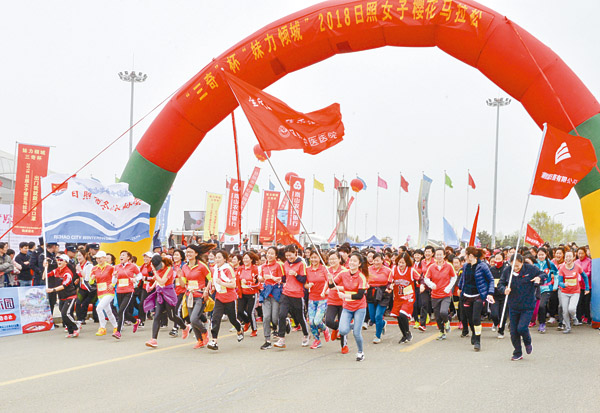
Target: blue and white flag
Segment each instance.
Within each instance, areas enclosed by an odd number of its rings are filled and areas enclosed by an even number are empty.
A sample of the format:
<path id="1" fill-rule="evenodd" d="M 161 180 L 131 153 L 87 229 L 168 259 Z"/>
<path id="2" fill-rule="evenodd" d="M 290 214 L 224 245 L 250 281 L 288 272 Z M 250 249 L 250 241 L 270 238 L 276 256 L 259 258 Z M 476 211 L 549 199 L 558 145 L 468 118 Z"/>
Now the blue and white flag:
<path id="1" fill-rule="evenodd" d="M 468 244 L 470 240 L 471 233 L 472 232 L 463 227 L 462 238 L 461 236 L 461 241 L 466 243 Z M 481 243 L 478 237 L 476 237 L 475 240 L 475 246 L 480 247 L 481 245 Z"/>
<path id="2" fill-rule="evenodd" d="M 168 215 L 170 206 L 171 194 L 168 194 L 156 218 L 155 225 L 155 229 L 155 235 L 158 230 L 159 231 L 157 239 L 162 243 L 166 242 L 167 235 Z"/>
<path id="3" fill-rule="evenodd" d="M 269 178 L 269 189 L 270 191 L 274 191 L 275 190 L 275 186 L 270 180 Z"/>
<path id="4" fill-rule="evenodd" d="M 150 205 L 134 197 L 128 188 L 128 183 L 117 183 L 106 186 L 94 179 L 71 178 L 67 183 L 67 187 L 59 190 L 51 195 L 44 201 L 43 218 L 43 231 L 47 242 L 100 242 L 111 243 L 123 241 L 136 241 L 150 237 L 149 231 Z M 51 175 L 42 179 L 42 197 L 49 193 L 68 177 L 64 175 Z"/>
<path id="5" fill-rule="evenodd" d="M 458 237 L 455 231 L 445 217 L 443 219 L 444 241 L 445 244 L 454 248 L 458 247 L 460 244 Z"/>

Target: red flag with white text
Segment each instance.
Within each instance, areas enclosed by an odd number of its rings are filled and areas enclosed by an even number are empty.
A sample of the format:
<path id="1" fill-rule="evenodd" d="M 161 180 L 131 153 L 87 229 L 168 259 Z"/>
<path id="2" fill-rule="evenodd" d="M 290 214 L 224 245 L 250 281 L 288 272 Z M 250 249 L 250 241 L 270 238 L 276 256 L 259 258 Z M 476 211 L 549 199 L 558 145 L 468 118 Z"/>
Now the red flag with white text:
<path id="1" fill-rule="evenodd" d="M 287 228 L 292 235 L 299 234 L 301 225 L 300 222 L 302 215 L 304 199 L 305 186 L 305 182 L 304 178 L 293 176 L 290 180 L 290 185 L 289 196 L 292 203 L 289 207 L 288 212 Z M 294 207 L 298 214 L 297 216 L 294 211 Z"/>
<path id="2" fill-rule="evenodd" d="M 526 242 L 537 247 L 541 247 L 544 243 L 544 241 L 536 231 L 528 224 L 527 223 L 527 227 L 525 239 Z"/>
<path id="3" fill-rule="evenodd" d="M 258 177 L 260 173 L 260 169 L 259 167 L 255 167 L 251 176 L 249 179 L 248 183 L 246 186 L 242 196 L 241 205 L 241 209 L 242 213 L 252 192 L 256 183 Z"/>
<path id="4" fill-rule="evenodd" d="M 279 202 L 280 192 L 272 191 L 264 191 L 262 207 L 263 207 L 261 217 L 261 224 L 259 236 L 259 242 L 261 243 L 273 241 L 275 232 L 276 224 L 275 220 L 277 215 L 277 209 Z"/>
<path id="5" fill-rule="evenodd" d="M 574 136 L 548 125 L 547 125 L 539 158 L 531 194 L 557 199 L 564 199 L 575 185 L 591 171 L 597 164 L 597 160 L 594 148 L 590 140 L 580 136 Z"/>
<path id="6" fill-rule="evenodd" d="M 301 244 L 293 237 L 288 229 L 278 218 L 276 218 L 277 234 L 276 238 L 278 243 L 285 245 L 294 244 L 301 248 L 302 248 Z"/>
<path id="7" fill-rule="evenodd" d="M 325 108 L 305 114 L 294 110 L 283 102 L 235 76 L 223 71 L 224 76 L 245 114 L 258 140 L 263 151 L 293 149 L 301 149 L 306 153 L 314 155 L 337 144 L 343 140 L 344 130 L 339 104 L 335 103 Z"/>
<path id="8" fill-rule="evenodd" d="M 244 186 L 244 181 L 239 181 L 233 178 L 230 180 L 229 191 L 227 215 L 227 222 L 226 226 L 225 233 L 231 235 L 239 233 L 240 227 L 241 212 L 240 205 L 240 194 L 241 190 Z"/>

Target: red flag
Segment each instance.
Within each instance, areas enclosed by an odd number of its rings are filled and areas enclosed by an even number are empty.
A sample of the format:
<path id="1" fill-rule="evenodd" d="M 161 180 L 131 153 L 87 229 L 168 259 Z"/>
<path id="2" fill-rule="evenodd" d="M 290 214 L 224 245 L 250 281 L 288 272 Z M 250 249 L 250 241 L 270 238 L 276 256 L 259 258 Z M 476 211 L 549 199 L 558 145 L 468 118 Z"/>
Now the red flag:
<path id="1" fill-rule="evenodd" d="M 188 244 L 184 234 L 182 236 L 182 245 L 186 247 L 188 246 Z"/>
<path id="2" fill-rule="evenodd" d="M 226 189 L 229 189 L 230 183 L 228 179 L 226 179 Z"/>
<path id="3" fill-rule="evenodd" d="M 341 186 L 341 182 L 334 176 L 334 189 L 336 189 L 336 190 Z"/>
<path id="4" fill-rule="evenodd" d="M 298 247 L 302 249 L 301 245 L 291 234 L 287 227 L 277 218 L 275 218 L 276 222 L 277 230 L 277 235 L 276 237 L 278 242 L 285 245 L 294 244 L 298 246 Z"/>
<path id="5" fill-rule="evenodd" d="M 572 187 L 588 174 L 590 170 L 596 166 L 597 160 L 594 148 L 590 140 L 579 136 L 573 136 L 546 124 L 546 130 L 543 141 L 531 194 L 558 199 L 564 199 L 569 193 Z"/>
<path id="6" fill-rule="evenodd" d="M 302 216 L 305 187 L 305 179 L 295 176 L 290 179 L 290 185 L 289 196 L 294 207 L 290 205 L 288 210 L 287 227 L 290 233 L 294 235 L 299 234 L 300 230 L 300 220 Z M 297 210 L 298 215 L 294 212 L 294 208 Z"/>
<path id="7" fill-rule="evenodd" d="M 471 175 L 470 174 L 469 172 L 468 175 L 468 185 L 472 187 L 472 189 L 476 189 L 476 185 Z"/>
<path id="8" fill-rule="evenodd" d="M 401 185 L 402 189 L 406 192 L 408 192 L 408 187 L 409 185 L 408 180 L 407 182 L 401 174 Z"/>
<path id="9" fill-rule="evenodd" d="M 279 203 L 280 193 L 275 191 L 264 191 L 263 200 L 263 208 L 261 216 L 261 224 L 259 238 L 260 243 L 268 242 L 273 240 L 275 232 L 275 219 L 277 215 L 277 207 Z"/>
<path id="10" fill-rule="evenodd" d="M 283 102 L 229 73 L 223 71 L 226 80 L 247 117 L 250 124 L 263 150 L 302 149 L 305 153 L 316 154 L 337 144 L 343 140 L 344 131 L 339 104 L 335 103 L 325 108 L 306 114 L 295 111 Z"/>
<path id="11" fill-rule="evenodd" d="M 227 214 L 227 220 L 225 232 L 230 235 L 238 234 L 240 230 L 240 220 L 241 216 L 240 209 L 240 195 L 239 197 L 240 190 L 245 185 L 243 181 L 240 182 L 236 179 L 232 178 L 230 182 L 229 189 L 228 205 Z M 237 188 L 240 184 L 241 188 Z"/>
<path id="12" fill-rule="evenodd" d="M 387 182 L 378 176 L 378 187 L 380 187 L 384 189 L 388 189 Z"/>
<path id="13" fill-rule="evenodd" d="M 469 246 L 475 246 L 476 234 L 477 226 L 478 222 L 478 218 L 480 210 L 480 205 L 478 205 L 478 206 L 475 218 L 473 224 L 472 230 L 470 235 Z"/>
<path id="14" fill-rule="evenodd" d="M 284 210 L 288 209 L 288 197 L 285 195 L 290 193 L 288 191 L 284 191 L 286 192 L 284 193 L 280 204 L 278 208 L 280 210 Z"/>
<path id="15" fill-rule="evenodd" d="M 242 196 L 241 205 L 241 209 L 242 213 L 252 192 L 256 183 L 258 177 L 260 173 L 260 169 L 259 167 L 255 167 L 251 176 L 249 179 L 248 183 L 246 186 Z"/>
<path id="16" fill-rule="evenodd" d="M 527 228 L 526 232 L 525 241 L 532 245 L 536 246 L 537 247 L 541 247 L 544 243 L 544 241 L 534 229 L 528 224 L 527 223 Z"/>

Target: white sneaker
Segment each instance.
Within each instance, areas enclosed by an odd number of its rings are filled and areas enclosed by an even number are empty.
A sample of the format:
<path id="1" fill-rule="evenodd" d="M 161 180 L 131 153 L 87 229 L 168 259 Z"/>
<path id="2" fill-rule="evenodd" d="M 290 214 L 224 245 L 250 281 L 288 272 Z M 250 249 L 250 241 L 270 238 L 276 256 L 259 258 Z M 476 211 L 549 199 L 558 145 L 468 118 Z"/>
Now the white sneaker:
<path id="1" fill-rule="evenodd" d="M 502 334 L 498 334 L 497 337 L 499 339 L 504 339 L 504 335 Z"/>
<path id="2" fill-rule="evenodd" d="M 496 332 L 497 331 L 497 327 L 495 325 L 493 326 L 492 326 L 491 330 L 492 332 Z"/>
<path id="3" fill-rule="evenodd" d="M 377 337 L 374 337 L 373 339 L 373 343 L 375 344 L 379 344 L 381 341 L 381 339 Z"/>
<path id="4" fill-rule="evenodd" d="M 309 336 L 304 336 L 302 342 L 302 347 L 306 347 L 309 346 Z"/>
<path id="5" fill-rule="evenodd" d="M 556 319 L 553 317 L 551 317 L 547 322 L 547 324 L 552 324 L 556 323 Z"/>
<path id="6" fill-rule="evenodd" d="M 365 321 L 362 326 L 363 331 L 364 330 L 367 330 L 368 329 L 368 325 Z"/>
<path id="7" fill-rule="evenodd" d="M 364 361 L 365 357 L 364 353 L 362 352 L 358 352 L 356 356 L 356 361 Z"/>

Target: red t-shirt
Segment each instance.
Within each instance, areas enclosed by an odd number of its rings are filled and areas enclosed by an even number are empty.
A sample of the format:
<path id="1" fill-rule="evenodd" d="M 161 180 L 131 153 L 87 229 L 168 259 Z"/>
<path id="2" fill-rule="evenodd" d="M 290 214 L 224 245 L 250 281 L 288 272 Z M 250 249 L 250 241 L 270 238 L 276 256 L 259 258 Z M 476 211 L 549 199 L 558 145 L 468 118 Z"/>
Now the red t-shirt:
<path id="1" fill-rule="evenodd" d="M 574 263 L 574 267 L 570 270 L 566 268 L 566 264 L 562 264 L 559 268 L 559 273 L 563 278 L 563 283 L 567 287 L 559 289 L 565 294 L 571 294 L 580 293 L 580 287 L 579 285 L 580 275 L 583 270 L 581 268 L 578 264 Z"/>
<path id="2" fill-rule="evenodd" d="M 393 282 L 394 298 L 408 300 L 414 298 L 414 288 L 413 281 L 417 281 L 419 278 L 419 274 L 414 267 L 406 267 L 402 273 L 399 269 L 398 266 L 394 266 L 392 273 L 393 277 Z"/>
<path id="3" fill-rule="evenodd" d="M 173 267 L 175 274 L 174 282 L 175 286 L 175 291 L 176 295 L 184 294 L 187 291 L 186 284 L 184 277 L 184 273 L 181 270 L 184 264 L 182 263 L 180 264 L 174 264 Z"/>
<path id="4" fill-rule="evenodd" d="M 207 275 L 211 273 L 208 267 L 205 263 L 201 261 L 197 261 L 195 266 L 190 267 L 186 262 L 181 269 L 182 275 L 185 282 L 185 286 L 188 290 L 192 291 L 193 297 L 202 297 L 206 284 Z"/>
<path id="5" fill-rule="evenodd" d="M 98 299 L 105 295 L 114 293 L 114 289 L 112 284 L 112 280 L 114 271 L 114 267 L 110 265 L 106 264 L 102 269 L 99 265 L 93 267 L 92 271 L 92 275 L 95 277 L 95 281 L 97 285 L 97 293 Z"/>
<path id="6" fill-rule="evenodd" d="M 124 264 L 120 264 L 115 266 L 115 275 L 117 279 L 117 293 L 132 293 L 134 290 L 134 284 L 136 275 L 140 272 L 138 267 L 134 263 L 128 262 Z"/>
<path id="7" fill-rule="evenodd" d="M 284 265 L 284 270 L 286 277 L 286 281 L 282 293 L 289 297 L 300 298 L 304 297 L 304 283 L 299 282 L 295 276 L 290 275 L 290 271 L 295 271 L 298 276 L 306 276 L 306 266 L 304 260 L 298 259 L 293 263 L 289 263 L 287 260 Z"/>
<path id="8" fill-rule="evenodd" d="M 151 263 L 144 263 L 140 268 L 140 272 L 142 275 L 142 287 L 149 293 L 150 289 L 152 283 L 153 275 L 151 275 L 152 271 Z"/>
<path id="9" fill-rule="evenodd" d="M 261 271 L 263 275 L 271 275 L 275 277 L 279 277 L 279 278 L 283 277 L 284 273 L 283 265 L 279 261 L 275 261 L 270 264 L 266 263 L 261 267 Z M 278 284 L 274 281 L 270 279 L 264 281 L 265 285 L 273 285 Z"/>
<path id="10" fill-rule="evenodd" d="M 334 279 L 335 284 L 343 287 L 345 293 L 356 294 L 359 289 L 368 289 L 369 285 L 365 276 L 359 271 L 352 275 L 349 270 L 339 273 Z M 344 299 L 343 304 L 343 308 L 353 312 L 359 309 L 366 308 L 367 304 L 366 299 L 366 294 L 364 294 L 362 298 L 358 300 L 352 299 Z"/>
<path id="11" fill-rule="evenodd" d="M 238 270 L 238 277 L 240 284 L 242 294 L 247 295 L 252 295 L 260 292 L 260 285 L 257 280 L 258 272 L 258 267 L 252 264 L 250 268 L 246 268 L 245 266 L 241 266 Z"/>
<path id="12" fill-rule="evenodd" d="M 234 301 L 237 299 L 237 294 L 234 288 L 227 288 L 219 284 L 223 282 L 228 282 L 235 281 L 235 273 L 229 265 L 224 265 L 219 268 L 215 266 L 213 272 L 213 284 L 215 288 L 216 292 L 216 298 L 223 303 L 226 303 Z"/>
<path id="13" fill-rule="evenodd" d="M 327 305 L 342 306 L 343 304 L 343 300 L 339 297 L 338 292 L 334 287 L 333 289 L 329 289 Z M 343 266 L 340 265 L 337 270 L 338 271 L 333 271 L 330 266 L 329 270 L 333 277 L 335 282 L 335 279 L 340 273 L 344 271 L 348 271 L 348 269 Z"/>
<path id="14" fill-rule="evenodd" d="M 391 270 L 383 265 L 377 270 L 373 265 L 369 267 L 369 275 L 368 282 L 371 287 L 377 287 L 384 286 L 388 285 L 391 281 Z"/>
<path id="15" fill-rule="evenodd" d="M 312 266 L 306 267 L 307 279 L 307 283 L 311 283 L 314 284 L 309 291 L 309 300 L 318 301 L 325 300 L 328 296 L 320 294 L 323 293 L 328 282 L 327 279 L 327 271 L 326 267 L 320 264 L 315 270 Z"/>
<path id="16" fill-rule="evenodd" d="M 156 271 L 154 277 L 155 279 L 162 278 L 164 277 L 168 270 L 168 272 L 166 281 L 164 285 L 165 286 L 167 286 L 173 284 L 174 276 L 175 275 L 172 267 L 170 265 L 169 267 L 163 266 L 164 267 L 160 270 Z"/>
<path id="17" fill-rule="evenodd" d="M 456 276 L 453 266 L 446 261 L 440 266 L 434 263 L 435 264 L 430 265 L 424 277 L 427 278 L 437 286 L 431 293 L 431 298 L 439 299 L 440 298 L 450 297 L 452 295 L 452 291 L 446 293 L 444 290 L 450 283 L 451 279 Z"/>

